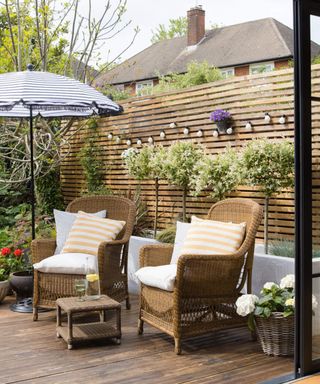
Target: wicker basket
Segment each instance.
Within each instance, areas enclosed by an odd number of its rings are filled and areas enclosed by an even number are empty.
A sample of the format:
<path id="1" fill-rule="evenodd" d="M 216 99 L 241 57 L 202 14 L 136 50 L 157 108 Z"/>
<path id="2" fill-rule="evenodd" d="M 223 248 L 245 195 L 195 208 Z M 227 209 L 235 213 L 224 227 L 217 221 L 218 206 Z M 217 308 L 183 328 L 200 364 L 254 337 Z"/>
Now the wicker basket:
<path id="1" fill-rule="evenodd" d="M 256 330 L 259 341 L 264 353 L 268 355 L 279 356 L 292 356 L 294 352 L 294 316 L 283 317 L 283 313 L 279 312 L 273 312 L 269 318 L 265 318 L 258 316 L 255 317 Z"/>
<path id="2" fill-rule="evenodd" d="M 1 303 L 8 293 L 9 291 L 9 281 L 7 280 L 5 281 L 0 281 L 0 303 Z"/>

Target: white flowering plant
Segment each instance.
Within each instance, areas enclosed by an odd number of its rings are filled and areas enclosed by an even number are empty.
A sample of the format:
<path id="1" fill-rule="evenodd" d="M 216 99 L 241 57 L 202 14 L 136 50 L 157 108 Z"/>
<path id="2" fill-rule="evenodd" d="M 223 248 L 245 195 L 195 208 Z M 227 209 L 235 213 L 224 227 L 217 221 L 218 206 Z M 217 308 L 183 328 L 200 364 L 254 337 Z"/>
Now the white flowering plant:
<path id="1" fill-rule="evenodd" d="M 248 316 L 248 325 L 250 330 L 254 331 L 254 316 L 260 316 L 266 318 L 270 317 L 273 312 L 282 312 L 284 317 L 292 316 L 294 314 L 295 302 L 294 293 L 295 279 L 294 275 L 290 274 L 282 278 L 279 285 L 273 282 L 266 282 L 262 289 L 260 298 L 252 294 L 243 295 L 238 298 L 236 302 L 237 312 L 240 316 Z M 312 294 L 312 306 L 313 314 L 318 305 L 316 297 Z"/>

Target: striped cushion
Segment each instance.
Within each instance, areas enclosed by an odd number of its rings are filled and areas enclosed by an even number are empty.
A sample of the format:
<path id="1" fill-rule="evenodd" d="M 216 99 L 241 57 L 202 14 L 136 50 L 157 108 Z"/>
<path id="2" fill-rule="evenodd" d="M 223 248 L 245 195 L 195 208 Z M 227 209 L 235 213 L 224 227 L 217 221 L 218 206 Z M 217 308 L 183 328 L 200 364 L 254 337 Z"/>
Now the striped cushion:
<path id="1" fill-rule="evenodd" d="M 192 218 L 191 225 L 189 229 L 180 254 L 197 254 L 201 255 L 214 254 L 229 254 L 238 250 L 243 241 L 246 228 L 246 223 L 237 224 L 210 220 L 204 220 L 193 216 Z"/>
<path id="2" fill-rule="evenodd" d="M 99 246 L 101 242 L 114 240 L 124 227 L 126 221 L 119 221 L 110 219 L 100 218 L 87 214 L 83 212 L 79 212 L 75 221 L 70 231 L 67 239 L 61 253 L 85 253 L 93 255 L 97 255 Z"/>

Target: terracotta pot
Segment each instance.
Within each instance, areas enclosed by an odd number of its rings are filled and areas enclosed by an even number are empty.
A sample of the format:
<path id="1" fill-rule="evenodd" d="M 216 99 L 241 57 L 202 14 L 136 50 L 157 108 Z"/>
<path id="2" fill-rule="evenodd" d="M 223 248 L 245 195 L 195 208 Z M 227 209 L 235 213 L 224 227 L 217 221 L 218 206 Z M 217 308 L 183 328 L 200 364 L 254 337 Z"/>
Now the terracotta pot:
<path id="1" fill-rule="evenodd" d="M 10 276 L 9 280 L 10 282 L 10 286 L 15 293 L 16 295 L 17 302 L 21 301 L 26 298 L 34 296 L 33 295 L 33 273 L 28 271 L 21 271 L 19 272 L 13 272 Z"/>
<path id="2" fill-rule="evenodd" d="M 0 304 L 7 295 L 9 290 L 9 281 L 7 280 L 3 281 L 0 281 Z"/>

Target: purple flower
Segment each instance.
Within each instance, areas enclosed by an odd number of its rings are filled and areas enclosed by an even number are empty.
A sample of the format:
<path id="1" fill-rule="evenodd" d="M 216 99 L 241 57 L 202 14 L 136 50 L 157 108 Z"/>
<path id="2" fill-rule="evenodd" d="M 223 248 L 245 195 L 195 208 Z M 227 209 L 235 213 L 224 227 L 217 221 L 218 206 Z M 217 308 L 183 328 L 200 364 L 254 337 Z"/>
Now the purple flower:
<path id="1" fill-rule="evenodd" d="M 230 119 L 231 116 L 229 112 L 221 109 L 218 109 L 214 111 L 210 114 L 210 120 L 214 122 L 226 120 Z"/>

